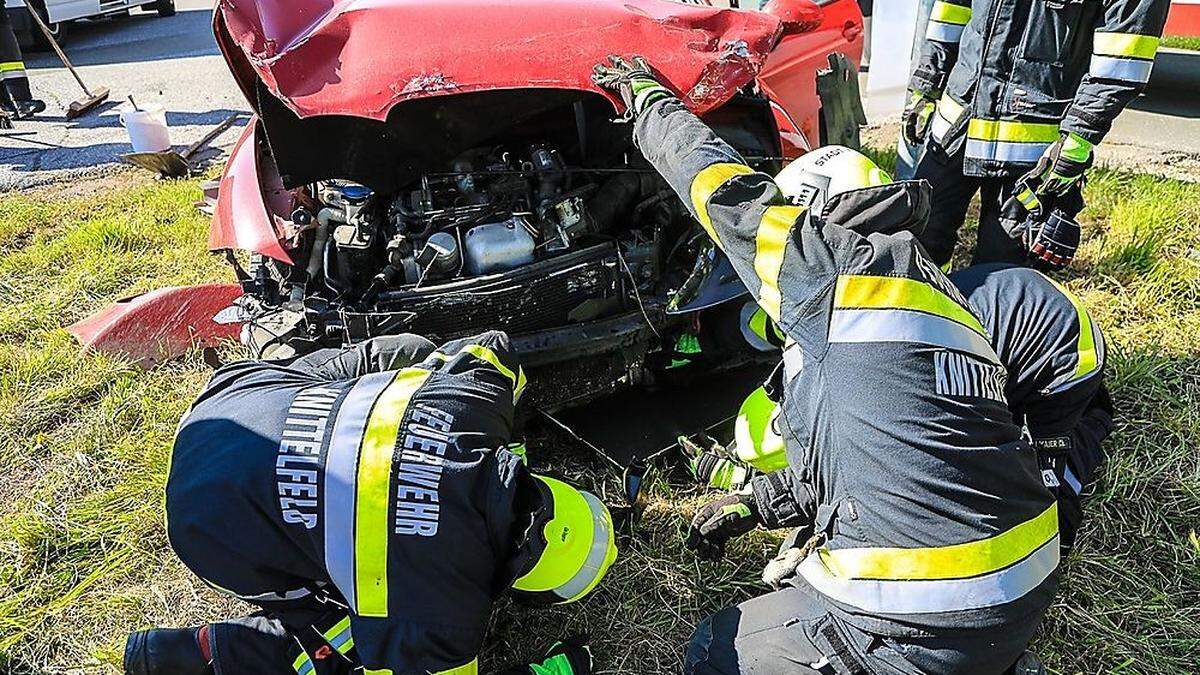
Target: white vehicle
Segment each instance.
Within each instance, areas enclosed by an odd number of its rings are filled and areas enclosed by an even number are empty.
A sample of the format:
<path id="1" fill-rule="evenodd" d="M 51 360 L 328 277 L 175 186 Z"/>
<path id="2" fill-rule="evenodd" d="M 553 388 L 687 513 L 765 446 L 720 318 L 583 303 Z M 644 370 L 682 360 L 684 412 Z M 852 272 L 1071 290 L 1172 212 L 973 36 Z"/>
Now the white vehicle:
<path id="1" fill-rule="evenodd" d="M 94 18 L 126 13 L 138 6 L 156 10 L 160 16 L 171 16 L 175 14 L 175 0 L 4 0 L 4 6 L 9 15 L 18 40 L 22 47 L 31 47 L 36 50 L 50 47 L 29 16 L 24 4 L 28 1 L 46 22 L 55 38 L 60 43 L 65 40 L 69 22 L 80 19 Z"/>

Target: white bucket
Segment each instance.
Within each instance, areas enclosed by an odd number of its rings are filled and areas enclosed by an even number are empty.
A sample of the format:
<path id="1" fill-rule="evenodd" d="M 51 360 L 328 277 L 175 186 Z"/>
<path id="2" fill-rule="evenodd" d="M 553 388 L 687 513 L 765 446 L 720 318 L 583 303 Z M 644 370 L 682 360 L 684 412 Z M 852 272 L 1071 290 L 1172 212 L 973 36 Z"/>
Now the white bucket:
<path id="1" fill-rule="evenodd" d="M 121 124 L 127 129 L 134 152 L 159 152 L 169 150 L 171 146 L 170 138 L 165 116 L 165 111 L 161 109 L 144 109 L 122 112 L 119 117 Z"/>

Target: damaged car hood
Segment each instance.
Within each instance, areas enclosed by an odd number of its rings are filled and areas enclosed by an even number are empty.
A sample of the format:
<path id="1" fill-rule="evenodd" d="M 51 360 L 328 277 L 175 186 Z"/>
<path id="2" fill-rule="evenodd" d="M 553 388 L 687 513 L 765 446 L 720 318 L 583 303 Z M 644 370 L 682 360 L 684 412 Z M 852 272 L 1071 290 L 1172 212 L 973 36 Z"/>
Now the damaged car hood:
<path id="1" fill-rule="evenodd" d="M 240 87 L 256 108 L 255 79 L 300 118 L 324 115 L 345 115 L 384 121 L 395 104 L 414 99 L 500 89 L 531 88 L 583 90 L 613 98 L 590 82 L 592 66 L 610 54 L 641 54 L 653 64 L 663 79 L 701 113 L 722 104 L 755 77 L 781 33 L 780 20 L 765 13 L 684 4 L 665 0 L 517 0 L 504 3 L 472 0 L 219 0 L 213 21 L 217 39 Z"/>

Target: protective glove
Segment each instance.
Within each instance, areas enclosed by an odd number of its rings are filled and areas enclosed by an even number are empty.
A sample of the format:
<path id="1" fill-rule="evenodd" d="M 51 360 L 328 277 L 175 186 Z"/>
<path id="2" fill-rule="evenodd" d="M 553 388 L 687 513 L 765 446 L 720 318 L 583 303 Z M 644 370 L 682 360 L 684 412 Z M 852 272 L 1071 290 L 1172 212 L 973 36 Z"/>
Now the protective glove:
<path id="1" fill-rule="evenodd" d="M 665 87 L 657 80 L 650 67 L 643 57 L 634 55 L 629 62 L 616 55 L 608 56 L 609 64 L 599 63 L 594 67 L 592 77 L 593 82 L 603 88 L 616 92 L 621 98 L 626 107 L 626 114 L 631 117 L 639 115 L 654 102 L 666 98 L 675 97 L 674 93 Z"/>
<path id="2" fill-rule="evenodd" d="M 907 103 L 902 115 L 902 133 L 905 141 L 910 145 L 916 146 L 924 142 L 934 113 L 936 109 L 936 100 L 927 93 L 917 90 L 909 90 Z"/>
<path id="3" fill-rule="evenodd" d="M 752 470 L 731 458 L 727 450 L 711 439 L 705 438 L 711 448 L 707 449 L 695 441 L 685 436 L 679 436 L 677 441 L 686 459 L 690 474 L 700 484 L 723 490 L 741 489 L 754 474 Z"/>
<path id="4" fill-rule="evenodd" d="M 729 539 L 749 532 L 762 522 L 751 489 L 747 487 L 708 503 L 701 507 L 692 520 L 686 541 L 686 546 L 696 551 L 702 559 L 715 560 L 720 558 L 724 553 L 725 544 Z"/>
<path id="5" fill-rule="evenodd" d="M 1093 144 L 1072 132 L 1065 134 L 1045 151 L 1033 169 L 1017 180 L 1017 193 L 1028 210 L 1035 213 L 1040 207 L 1039 202 L 1047 197 L 1060 197 L 1068 193 L 1071 189 L 1080 185 L 1087 170 L 1093 165 Z M 1028 190 L 1033 195 L 1024 195 L 1024 189 Z"/>
<path id="6" fill-rule="evenodd" d="M 780 590 L 786 580 L 793 578 L 796 574 L 796 570 L 807 554 L 802 548 L 790 547 L 783 550 L 764 567 L 762 574 L 762 581 L 774 590 Z"/>
<path id="7" fill-rule="evenodd" d="M 593 666 L 593 656 L 590 648 L 586 643 L 586 638 L 580 637 L 572 637 L 551 646 L 540 663 L 529 664 L 528 669 L 530 675 L 591 675 Z"/>

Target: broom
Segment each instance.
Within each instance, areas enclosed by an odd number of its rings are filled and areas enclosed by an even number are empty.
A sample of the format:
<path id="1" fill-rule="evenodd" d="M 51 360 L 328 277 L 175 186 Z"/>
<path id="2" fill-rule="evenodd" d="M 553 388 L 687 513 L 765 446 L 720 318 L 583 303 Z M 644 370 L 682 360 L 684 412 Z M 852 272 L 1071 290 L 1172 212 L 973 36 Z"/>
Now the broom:
<path id="1" fill-rule="evenodd" d="M 69 105 L 65 115 L 68 120 L 81 116 L 109 98 L 109 88 L 101 87 L 90 91 L 79 75 L 39 14 L 34 9 L 30 3 L 26 2 L 25 5 L 34 21 L 48 42 L 74 77 L 85 94 L 83 98 L 73 101 Z"/>

